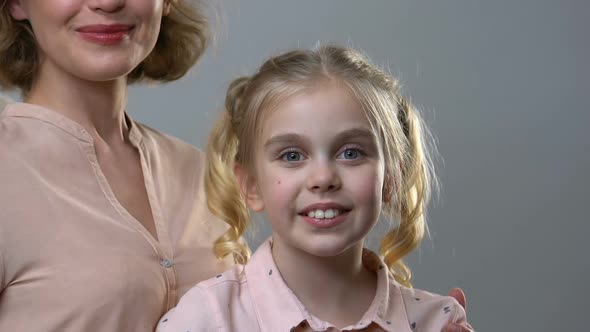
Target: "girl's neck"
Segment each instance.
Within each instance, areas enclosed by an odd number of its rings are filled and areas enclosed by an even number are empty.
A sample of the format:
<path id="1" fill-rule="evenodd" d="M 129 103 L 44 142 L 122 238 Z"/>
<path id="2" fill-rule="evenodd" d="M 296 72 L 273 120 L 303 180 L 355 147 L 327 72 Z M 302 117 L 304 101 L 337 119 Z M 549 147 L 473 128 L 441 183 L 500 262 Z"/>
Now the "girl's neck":
<path id="1" fill-rule="evenodd" d="M 25 97 L 24 101 L 45 107 L 57 112 L 80 124 L 95 140 L 100 140 L 110 144 L 117 144 L 125 141 L 129 130 L 124 120 L 124 111 L 127 99 L 127 86 L 126 77 L 120 77 L 112 80 L 100 82 L 88 81 L 71 75 L 49 64 L 41 64 L 38 79 L 33 85 L 32 89 Z"/>
<path id="2" fill-rule="evenodd" d="M 354 324 L 360 320 L 371 304 L 376 294 L 377 282 L 376 274 L 368 270 L 363 266 L 362 259 L 363 242 L 361 241 L 339 255 L 330 257 L 318 257 L 288 245 L 275 235 L 273 247 L 273 258 L 286 284 L 308 310 L 317 317 L 333 324 L 339 328 Z"/>

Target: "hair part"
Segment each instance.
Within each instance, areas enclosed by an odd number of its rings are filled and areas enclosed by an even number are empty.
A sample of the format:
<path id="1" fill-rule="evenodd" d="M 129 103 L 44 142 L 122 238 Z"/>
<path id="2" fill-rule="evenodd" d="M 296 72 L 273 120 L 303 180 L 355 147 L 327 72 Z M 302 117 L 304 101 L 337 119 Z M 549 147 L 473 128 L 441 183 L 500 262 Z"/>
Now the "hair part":
<path id="1" fill-rule="evenodd" d="M 215 243 L 214 249 L 217 256 L 223 258 L 229 255 L 239 258 L 238 263 L 246 263 L 250 250 L 239 240 L 249 225 L 249 213 L 233 172 L 235 163 L 252 173 L 255 142 L 265 113 L 275 108 L 280 101 L 293 94 L 315 86 L 319 81 L 332 80 L 345 84 L 360 103 L 372 128 L 380 141 L 385 162 L 385 174 L 383 214 L 391 220 L 399 218 L 399 224 L 387 233 L 381 241 L 380 252 L 396 280 L 405 286 L 411 286 L 411 272 L 402 259 L 421 243 L 425 230 L 425 212 L 434 175 L 426 143 L 423 122 L 418 112 L 400 92 L 399 84 L 393 77 L 370 62 L 368 58 L 353 49 L 327 45 L 313 50 L 294 50 L 267 60 L 253 76 L 240 78 L 232 82 L 228 88 L 224 111 L 211 134 L 208 145 L 208 162 L 205 188 L 209 207 L 213 213 L 230 225 L 230 229 Z"/>
<path id="2" fill-rule="evenodd" d="M 204 13 L 204 8 L 197 1 L 189 0 L 171 0 L 171 12 L 162 18 L 160 32 L 155 46 L 151 53 L 133 70 L 128 75 L 128 84 L 143 81 L 167 82 L 176 80 L 184 76 L 201 57 L 206 49 L 209 39 L 208 21 Z M 38 46 L 30 24 L 27 20 L 19 21 L 12 18 L 8 4 L 9 0 L 0 0 L 0 87 L 6 89 L 19 89 L 24 96 L 30 91 L 39 73 L 39 63 Z"/>

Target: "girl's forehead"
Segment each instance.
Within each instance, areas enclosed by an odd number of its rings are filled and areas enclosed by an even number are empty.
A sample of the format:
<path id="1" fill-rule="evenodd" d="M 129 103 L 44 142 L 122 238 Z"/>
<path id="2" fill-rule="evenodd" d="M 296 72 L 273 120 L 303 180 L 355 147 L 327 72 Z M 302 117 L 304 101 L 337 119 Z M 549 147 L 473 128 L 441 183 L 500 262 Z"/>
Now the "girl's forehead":
<path id="1" fill-rule="evenodd" d="M 269 114 L 291 114 L 296 115 L 300 113 L 309 116 L 315 116 L 321 111 L 327 112 L 334 115 L 344 111 L 362 111 L 362 108 L 355 96 L 344 84 L 331 83 L 320 85 L 318 84 L 293 91 L 278 98 L 274 106 L 269 108 Z"/>
<path id="2" fill-rule="evenodd" d="M 345 87 L 335 84 L 329 84 L 322 86 L 316 86 L 312 89 L 306 89 L 285 98 L 264 113 L 259 128 L 264 136 L 272 135 L 278 132 L 297 131 L 307 132 L 314 129 L 343 128 L 355 126 L 363 126 L 370 127 L 366 114 L 354 95 Z"/>

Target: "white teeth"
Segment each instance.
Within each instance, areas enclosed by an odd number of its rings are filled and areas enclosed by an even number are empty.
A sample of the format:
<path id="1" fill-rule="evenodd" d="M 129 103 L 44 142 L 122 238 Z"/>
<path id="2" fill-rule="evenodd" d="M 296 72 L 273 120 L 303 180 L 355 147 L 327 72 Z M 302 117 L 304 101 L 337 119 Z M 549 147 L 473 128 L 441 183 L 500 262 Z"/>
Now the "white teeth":
<path id="1" fill-rule="evenodd" d="M 340 211 L 336 209 L 318 210 L 320 209 L 316 210 L 313 210 L 308 212 L 306 216 L 317 219 L 330 219 L 335 217 L 339 215 Z"/>
<path id="2" fill-rule="evenodd" d="M 330 209 L 329 209 L 325 211 L 324 216 L 325 218 L 330 219 L 328 218 L 333 218 L 334 216 L 334 210 Z"/>

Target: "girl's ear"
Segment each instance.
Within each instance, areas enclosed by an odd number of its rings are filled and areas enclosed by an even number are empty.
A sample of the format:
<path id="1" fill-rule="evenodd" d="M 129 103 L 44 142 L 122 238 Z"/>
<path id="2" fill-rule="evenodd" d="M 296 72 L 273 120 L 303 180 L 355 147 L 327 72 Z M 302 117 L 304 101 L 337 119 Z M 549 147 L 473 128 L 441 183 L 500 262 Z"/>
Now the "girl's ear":
<path id="1" fill-rule="evenodd" d="M 27 20 L 28 16 L 20 0 L 8 0 L 8 4 L 7 2 L 8 8 L 10 13 L 13 18 L 14 19 L 18 21 Z"/>
<path id="2" fill-rule="evenodd" d="M 234 166 L 234 173 L 238 182 L 238 183 L 242 197 L 244 198 L 249 208 L 255 212 L 260 212 L 264 210 L 264 201 L 263 201 L 258 188 L 257 181 L 252 177 L 248 173 L 243 167 L 236 163 Z"/>

